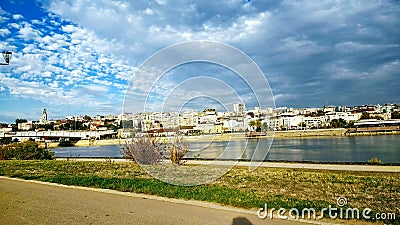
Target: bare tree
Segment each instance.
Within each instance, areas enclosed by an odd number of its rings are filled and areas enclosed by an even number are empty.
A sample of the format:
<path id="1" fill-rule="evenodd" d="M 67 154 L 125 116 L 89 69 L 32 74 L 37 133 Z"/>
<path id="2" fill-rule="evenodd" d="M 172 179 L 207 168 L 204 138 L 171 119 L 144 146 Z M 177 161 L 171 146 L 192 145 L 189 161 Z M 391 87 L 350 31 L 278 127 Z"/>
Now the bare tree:
<path id="1" fill-rule="evenodd" d="M 169 155 L 169 159 L 170 159 L 172 163 L 179 165 L 183 164 L 182 160 L 185 155 L 189 152 L 189 144 L 185 142 L 182 136 L 178 135 L 179 136 L 175 136 L 170 139 L 171 147 L 170 145 L 168 149 Z"/>
<path id="2" fill-rule="evenodd" d="M 163 157 L 162 155 L 163 145 L 159 142 L 157 138 L 145 136 L 140 136 L 142 137 L 133 138 L 127 141 L 125 145 L 120 146 L 120 151 L 124 158 L 134 161 L 140 164 L 151 165 L 155 164 L 161 161 Z"/>
<path id="3" fill-rule="evenodd" d="M 189 151 L 189 144 L 184 141 L 183 137 L 178 135 L 170 138 L 168 144 L 166 143 L 160 142 L 158 138 L 154 137 L 144 136 L 133 138 L 126 142 L 124 145 L 120 146 L 120 151 L 124 158 L 130 160 L 135 161 L 140 164 L 151 165 L 161 162 L 164 157 L 165 149 L 167 149 L 168 153 L 168 157 L 173 164 L 182 165 L 183 163 L 182 159 Z"/>

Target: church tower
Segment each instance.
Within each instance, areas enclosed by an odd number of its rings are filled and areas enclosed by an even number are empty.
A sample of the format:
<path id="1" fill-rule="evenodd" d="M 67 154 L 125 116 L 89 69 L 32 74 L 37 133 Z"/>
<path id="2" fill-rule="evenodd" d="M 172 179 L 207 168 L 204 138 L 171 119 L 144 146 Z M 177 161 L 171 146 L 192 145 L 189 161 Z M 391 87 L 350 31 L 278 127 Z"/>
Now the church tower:
<path id="1" fill-rule="evenodd" d="M 40 123 L 42 123 L 46 124 L 47 122 L 47 117 L 46 106 L 44 106 L 44 107 L 41 119 L 40 118 Z"/>

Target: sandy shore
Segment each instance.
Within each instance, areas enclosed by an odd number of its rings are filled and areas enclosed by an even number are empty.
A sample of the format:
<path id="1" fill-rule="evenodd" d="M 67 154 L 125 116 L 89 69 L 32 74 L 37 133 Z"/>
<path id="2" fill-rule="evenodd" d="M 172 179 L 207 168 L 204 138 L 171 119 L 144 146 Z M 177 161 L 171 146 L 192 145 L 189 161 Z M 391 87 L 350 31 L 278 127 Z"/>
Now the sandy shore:
<path id="1" fill-rule="evenodd" d="M 45 143 L 41 142 L 43 143 L 39 143 L 39 147 L 46 148 L 55 148 L 59 147 L 58 144 L 59 146 L 59 142 L 49 142 Z"/>
<path id="2" fill-rule="evenodd" d="M 273 138 L 295 138 L 314 137 L 345 136 L 346 129 L 342 128 L 343 129 L 331 129 L 309 130 L 304 130 L 282 131 L 273 132 Z M 246 138 L 245 133 L 226 133 L 224 134 L 207 135 L 193 136 L 185 136 L 185 140 L 189 142 L 217 142 L 226 141 L 245 140 Z M 107 139 L 103 140 L 81 140 L 76 143 L 75 146 L 96 146 L 113 145 L 117 145 L 124 144 L 126 140 L 124 139 Z M 174 137 L 160 137 L 160 142 L 169 142 L 169 138 L 170 139 Z M 260 139 L 271 139 L 272 136 L 261 136 Z"/>

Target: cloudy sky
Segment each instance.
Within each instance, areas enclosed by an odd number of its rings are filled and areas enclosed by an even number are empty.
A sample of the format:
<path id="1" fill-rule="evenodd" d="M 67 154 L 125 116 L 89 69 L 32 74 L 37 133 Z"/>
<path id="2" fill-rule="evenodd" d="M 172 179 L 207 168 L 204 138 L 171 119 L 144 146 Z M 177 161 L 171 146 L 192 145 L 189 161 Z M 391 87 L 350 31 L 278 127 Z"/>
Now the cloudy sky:
<path id="1" fill-rule="evenodd" d="M 166 47 L 184 42 L 202 40 L 214 41 L 228 44 L 248 55 L 257 64 L 268 81 L 275 99 L 276 106 L 300 107 L 321 107 L 325 104 L 348 105 L 400 103 L 400 1 L 293 1 L 229 0 L 198 1 L 168 0 L 147 1 L 71 0 L 42 0 L 38 1 L 2 0 L 0 4 L 0 51 L 13 51 L 10 66 L 0 66 L 0 122 L 11 122 L 18 118 L 38 120 L 45 104 L 50 118 L 58 119 L 70 115 L 118 114 L 122 111 L 126 92 L 134 99 L 144 97 L 147 91 L 136 87 L 150 81 L 154 86 L 149 86 L 151 103 L 156 105 L 157 99 L 176 107 L 178 102 L 186 107 L 193 101 L 208 106 L 203 100 L 207 99 L 216 102 L 242 101 L 250 106 L 257 105 L 250 100 L 253 87 L 247 85 L 235 72 L 217 64 L 201 62 L 184 64 L 170 69 L 158 80 L 144 76 L 135 76 L 135 72 L 148 58 Z M 214 94 L 206 97 L 203 92 Z M 130 100 L 134 106 L 136 100 Z M 180 95 L 179 101 L 173 102 Z M 230 111 L 232 106 L 226 105 Z"/>

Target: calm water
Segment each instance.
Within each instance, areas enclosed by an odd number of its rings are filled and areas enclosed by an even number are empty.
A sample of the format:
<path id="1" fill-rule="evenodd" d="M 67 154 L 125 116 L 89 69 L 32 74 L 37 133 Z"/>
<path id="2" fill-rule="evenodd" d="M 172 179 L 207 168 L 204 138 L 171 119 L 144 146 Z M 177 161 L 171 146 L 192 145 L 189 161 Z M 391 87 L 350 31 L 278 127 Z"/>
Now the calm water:
<path id="1" fill-rule="evenodd" d="M 386 136 L 341 137 L 287 139 L 275 139 L 265 160 L 296 161 L 337 162 L 365 162 L 374 157 L 380 158 L 383 162 L 394 163 L 400 163 L 400 135 L 390 135 Z M 254 152 L 257 144 L 257 140 L 250 140 L 246 145 L 246 141 L 232 141 L 228 146 L 228 142 L 222 142 L 212 143 L 208 146 L 204 143 L 190 143 L 191 152 L 188 153 L 187 157 L 214 158 L 218 157 L 223 152 L 222 158 L 231 158 L 241 154 L 241 150 L 245 149 L 242 159 L 250 159 Z M 57 157 L 121 157 L 119 150 L 119 146 L 115 145 L 113 146 L 66 147 L 53 149 Z M 259 149 L 264 150 L 268 148 L 269 144 L 269 140 L 259 140 Z"/>

